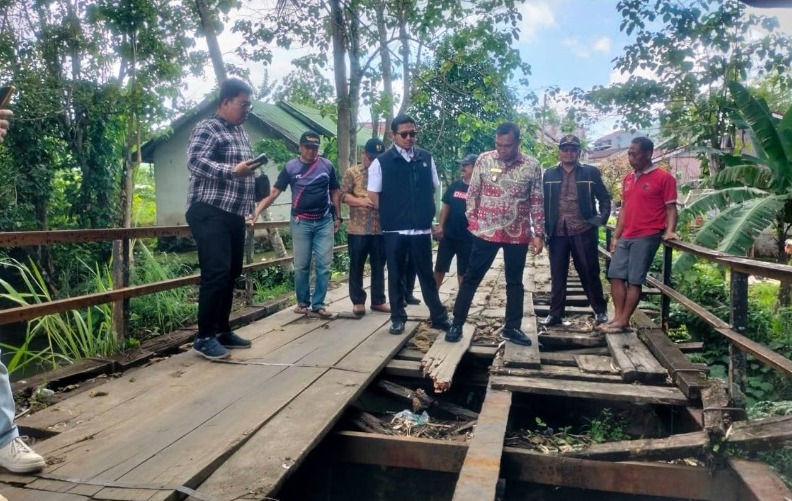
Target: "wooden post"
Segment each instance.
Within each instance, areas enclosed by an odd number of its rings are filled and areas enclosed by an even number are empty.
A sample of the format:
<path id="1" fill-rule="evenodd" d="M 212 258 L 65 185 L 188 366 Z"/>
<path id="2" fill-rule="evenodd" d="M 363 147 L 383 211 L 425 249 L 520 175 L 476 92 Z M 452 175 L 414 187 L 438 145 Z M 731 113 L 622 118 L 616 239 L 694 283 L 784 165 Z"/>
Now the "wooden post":
<path id="1" fill-rule="evenodd" d="M 731 328 L 741 334 L 745 335 L 747 326 L 748 302 L 748 274 L 732 271 L 731 276 L 730 308 L 731 306 L 730 320 Z M 733 344 L 730 344 L 729 349 L 730 358 L 729 371 L 730 394 L 734 406 L 742 407 L 745 403 L 746 365 L 746 354 Z"/>
<path id="2" fill-rule="evenodd" d="M 672 287 L 672 256 L 673 250 L 671 246 L 667 245 L 663 245 L 663 284 L 669 287 Z M 663 331 L 667 333 L 669 328 L 670 304 L 670 297 L 664 294 L 661 297 L 661 327 Z"/>
<path id="3" fill-rule="evenodd" d="M 609 251 L 611 239 L 612 239 L 613 231 L 609 226 L 605 226 L 605 242 L 604 247 L 606 251 Z M 610 263 L 610 257 L 606 255 L 605 260 L 605 275 L 607 278 L 607 271 L 609 267 Z"/>
<path id="4" fill-rule="evenodd" d="M 119 289 L 129 287 L 130 267 L 130 238 L 124 238 L 113 243 L 113 265 L 112 269 L 113 277 L 113 289 Z M 128 329 L 130 313 L 130 298 L 125 298 L 113 303 L 113 331 L 116 337 L 117 345 L 120 346 L 128 335 Z"/>
<path id="5" fill-rule="evenodd" d="M 255 242 L 254 237 L 255 231 L 253 227 L 246 225 L 245 254 L 245 264 L 252 264 L 253 260 Z M 245 274 L 245 303 L 249 306 L 253 304 L 253 281 L 251 275 L 253 271 L 247 271 Z"/>

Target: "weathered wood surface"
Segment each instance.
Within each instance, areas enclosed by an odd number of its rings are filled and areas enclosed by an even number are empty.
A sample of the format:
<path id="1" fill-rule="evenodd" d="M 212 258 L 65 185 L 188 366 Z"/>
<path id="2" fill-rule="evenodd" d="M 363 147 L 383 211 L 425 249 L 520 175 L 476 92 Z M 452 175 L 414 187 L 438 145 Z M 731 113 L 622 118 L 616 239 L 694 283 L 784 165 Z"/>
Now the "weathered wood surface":
<path id="1" fill-rule="evenodd" d="M 510 367 L 515 367 L 537 369 L 541 367 L 540 353 L 539 348 L 539 340 L 537 333 L 536 316 L 523 317 L 522 328 L 523 332 L 530 338 L 532 342 L 530 346 L 519 345 L 511 342 L 506 342 L 504 349 L 503 360 L 504 365 Z M 530 296 L 530 292 L 526 292 L 526 296 Z"/>
<path id="2" fill-rule="evenodd" d="M 488 388 L 477 423 L 474 435 L 471 441 L 457 481 L 452 501 L 471 501 L 494 500 L 499 477 L 503 443 L 511 404 L 512 396 L 510 392 Z"/>
<path id="3" fill-rule="evenodd" d="M 688 400 L 677 388 L 627 384 L 615 384 L 578 381 L 573 385 L 560 380 L 553 380 L 535 377 L 492 376 L 490 380 L 493 388 L 502 389 L 516 392 L 560 396 L 574 398 L 596 399 L 606 401 L 618 401 L 636 403 L 648 403 L 662 405 L 687 405 Z"/>
<path id="4" fill-rule="evenodd" d="M 615 367 L 613 358 L 609 356 L 595 355 L 582 355 L 575 355 L 574 358 L 580 370 L 585 373 L 600 374 L 619 374 L 619 370 Z"/>
<path id="5" fill-rule="evenodd" d="M 728 465 L 736 476 L 740 485 L 739 496 L 740 501 L 774 501 L 779 500 L 792 501 L 792 492 L 770 466 L 765 463 L 734 458 L 728 458 Z"/>
<path id="6" fill-rule="evenodd" d="M 421 367 L 422 373 L 433 381 L 434 392 L 441 393 L 450 390 L 454 374 L 462 358 L 471 344 L 475 330 L 475 326 L 467 322 L 463 327 L 463 336 L 460 341 L 453 343 L 447 342 L 443 333 L 437 336 L 435 341 L 421 361 Z"/>
<path id="7" fill-rule="evenodd" d="M 622 333 L 609 333 L 605 336 L 611 355 L 620 371 L 625 382 L 632 382 L 637 381 L 645 383 L 653 383 L 665 381 L 669 373 L 659 364 L 652 354 L 633 331 Z"/>
<path id="8" fill-rule="evenodd" d="M 703 428 L 709 433 L 711 438 L 719 438 L 725 435 L 728 427 L 731 423 L 730 410 L 730 398 L 727 392 L 727 385 L 723 380 L 716 379 L 707 387 L 701 391 Z"/>
<path id="9" fill-rule="evenodd" d="M 588 449 L 567 453 L 568 456 L 615 461 L 657 459 L 670 459 L 694 456 L 702 452 L 704 448 L 709 446 L 710 440 L 709 435 L 703 431 L 673 435 L 668 438 L 631 440 L 591 445 Z M 792 416 L 782 416 L 753 421 L 743 421 L 734 423 L 728 436 L 724 437 L 722 447 L 732 444 L 744 451 L 753 452 L 787 447 L 792 439 Z"/>
<path id="10" fill-rule="evenodd" d="M 576 332 L 550 328 L 539 333 L 539 341 L 543 347 L 556 348 L 602 347 L 606 345 L 606 340 L 601 334 L 592 332 Z"/>
<path id="11" fill-rule="evenodd" d="M 377 380 L 376 387 L 388 394 L 397 397 L 411 404 L 416 397 L 416 393 L 412 390 L 408 388 L 384 379 Z M 468 409 L 440 399 L 431 399 L 431 403 L 429 407 L 435 407 L 456 416 L 472 419 L 478 419 L 478 413 L 472 411 Z"/>
<path id="12" fill-rule="evenodd" d="M 503 450 L 501 476 L 509 482 L 525 482 L 627 494 L 714 501 L 739 501 L 736 478 L 730 471 L 721 469 L 711 472 L 708 468 L 669 464 L 629 462 L 617 463 L 539 454 L 506 446 Z M 451 473 L 460 472 L 468 445 L 455 442 L 354 432 L 338 432 L 327 446 L 339 460 L 346 462 Z"/>
<path id="13" fill-rule="evenodd" d="M 546 364 L 540 369 L 527 369 L 523 368 L 499 367 L 494 366 L 490 368 L 490 373 L 494 375 L 529 377 L 536 377 L 569 381 L 583 381 L 598 382 L 619 383 L 623 382 L 621 376 L 616 373 L 607 374 L 603 373 L 585 372 L 577 367 L 572 367 Z"/>

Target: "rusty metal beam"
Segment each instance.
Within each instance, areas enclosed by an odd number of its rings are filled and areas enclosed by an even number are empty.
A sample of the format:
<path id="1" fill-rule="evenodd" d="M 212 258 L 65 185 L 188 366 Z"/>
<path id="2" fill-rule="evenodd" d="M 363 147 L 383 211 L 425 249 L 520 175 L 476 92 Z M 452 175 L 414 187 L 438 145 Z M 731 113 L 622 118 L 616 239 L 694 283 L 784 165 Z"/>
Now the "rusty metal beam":
<path id="1" fill-rule="evenodd" d="M 119 228 L 67 230 L 8 232 L 0 233 L 0 248 L 49 245 L 56 244 L 69 244 L 143 238 L 178 236 L 191 236 L 191 232 L 188 226 L 165 226 L 157 227 Z M 287 220 L 278 222 L 264 222 L 256 223 L 255 229 L 266 229 L 286 227 L 290 224 Z"/>

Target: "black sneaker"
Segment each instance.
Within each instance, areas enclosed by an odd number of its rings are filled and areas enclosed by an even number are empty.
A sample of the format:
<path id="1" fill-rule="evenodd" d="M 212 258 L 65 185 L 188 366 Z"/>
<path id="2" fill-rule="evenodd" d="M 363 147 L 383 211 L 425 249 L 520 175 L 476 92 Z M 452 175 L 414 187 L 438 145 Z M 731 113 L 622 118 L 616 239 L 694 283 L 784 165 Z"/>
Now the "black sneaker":
<path id="1" fill-rule="evenodd" d="M 444 338 L 446 342 L 454 343 L 458 342 L 462 339 L 463 335 L 463 327 L 459 325 L 452 325 L 447 331 Z"/>
<path id="2" fill-rule="evenodd" d="M 230 352 L 220 344 L 216 337 L 212 336 L 213 337 L 197 338 L 193 343 L 193 351 L 194 351 L 205 358 L 212 360 L 224 359 L 230 357 Z"/>
<path id="3" fill-rule="evenodd" d="M 520 345 L 527 346 L 531 346 L 532 342 L 530 338 L 524 333 L 520 329 L 511 327 L 507 327 L 502 331 L 501 336 L 500 334 L 501 339 L 507 340 Z"/>
<path id="4" fill-rule="evenodd" d="M 408 296 L 405 298 L 405 302 L 409 305 L 417 305 L 421 304 L 421 300 L 413 296 Z"/>
<path id="5" fill-rule="evenodd" d="M 249 340 L 242 338 L 232 331 L 228 331 L 217 335 L 217 339 L 222 346 L 229 349 L 242 349 L 251 348 L 252 342 Z"/>
<path id="6" fill-rule="evenodd" d="M 434 329 L 439 329 L 444 331 L 448 331 L 452 326 L 452 325 L 451 321 L 447 318 L 444 320 L 440 321 L 431 323 L 431 327 Z"/>
<path id="7" fill-rule="evenodd" d="M 398 320 L 394 320 L 389 330 L 389 334 L 398 335 L 403 334 L 405 329 L 405 322 Z"/>

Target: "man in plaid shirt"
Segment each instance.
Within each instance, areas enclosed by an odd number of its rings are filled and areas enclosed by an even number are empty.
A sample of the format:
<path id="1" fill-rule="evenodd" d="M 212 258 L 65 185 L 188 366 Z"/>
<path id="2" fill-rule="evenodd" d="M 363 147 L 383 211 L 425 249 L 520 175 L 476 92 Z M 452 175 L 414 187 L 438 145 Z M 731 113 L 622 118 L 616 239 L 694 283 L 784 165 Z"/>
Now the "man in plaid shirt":
<path id="1" fill-rule="evenodd" d="M 255 192 L 254 170 L 258 165 L 251 161 L 253 157 L 249 138 L 242 127 L 252 108 L 252 87 L 239 79 L 228 79 L 221 85 L 217 111 L 213 116 L 198 123 L 191 134 L 187 152 L 190 177 L 186 217 L 197 246 L 201 276 L 198 305 L 198 333 L 193 344 L 193 351 L 208 359 L 221 359 L 229 357 L 229 348 L 250 348 L 251 342 L 236 335 L 229 326 L 235 279 L 241 274 L 245 239 L 245 218 L 253 212 Z"/>
<path id="2" fill-rule="evenodd" d="M 515 124 L 506 122 L 496 128 L 496 149 L 479 155 L 472 174 L 466 201 L 469 230 L 474 236 L 468 268 L 455 301 L 453 324 L 444 338 L 449 342 L 458 342 L 462 337 L 462 329 L 475 293 L 486 272 L 490 268 L 499 249 L 503 248 L 507 298 L 504 327 L 501 337 L 512 342 L 528 346 L 532 340 L 521 331 L 524 290 L 522 279 L 529 244 L 534 255 L 540 253 L 543 247 L 544 216 L 542 182 L 542 170 L 537 160 L 520 152 L 520 130 Z"/>

